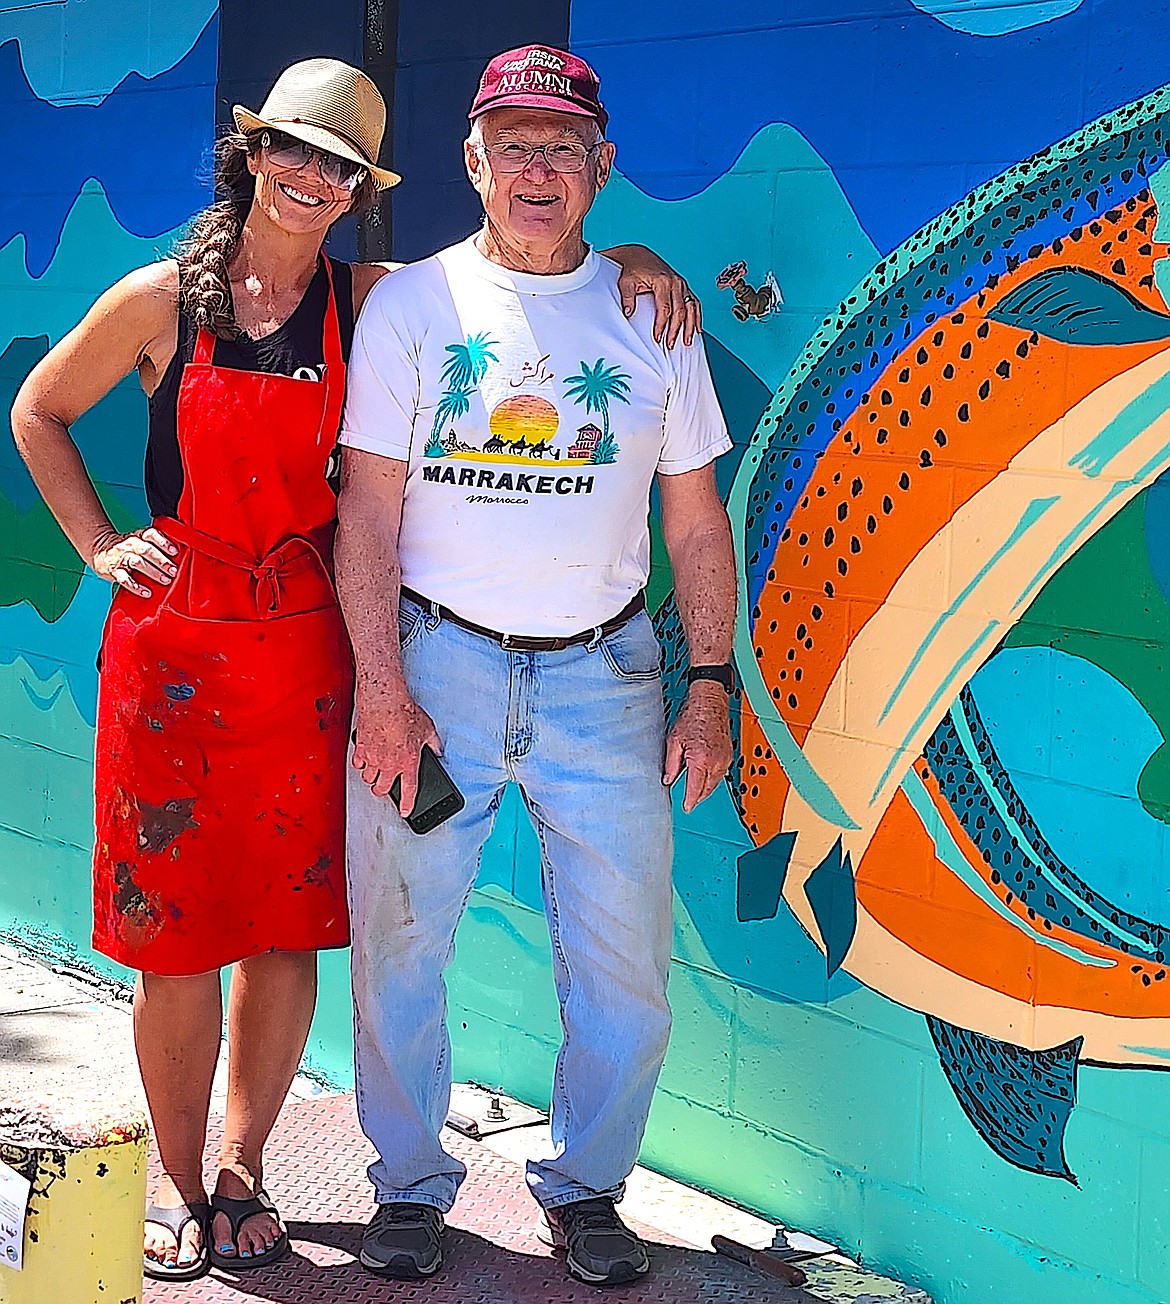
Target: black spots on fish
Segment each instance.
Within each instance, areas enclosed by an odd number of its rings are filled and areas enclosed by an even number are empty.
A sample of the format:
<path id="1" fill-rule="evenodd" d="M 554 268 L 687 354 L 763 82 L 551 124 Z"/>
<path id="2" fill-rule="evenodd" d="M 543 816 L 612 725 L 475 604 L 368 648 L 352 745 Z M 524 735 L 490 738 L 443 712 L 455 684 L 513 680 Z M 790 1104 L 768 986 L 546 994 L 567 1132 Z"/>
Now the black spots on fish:
<path id="1" fill-rule="evenodd" d="M 991 388 L 989 379 L 984 379 L 979 386 L 977 393 L 980 400 L 985 400 L 989 397 Z"/>
<path id="2" fill-rule="evenodd" d="M 877 524 L 876 517 L 872 514 L 868 514 L 866 520 L 865 527 L 867 532 L 872 535 L 876 532 Z"/>
<path id="3" fill-rule="evenodd" d="M 966 423 L 970 420 L 970 411 L 968 403 L 963 402 L 957 410 L 958 421 Z"/>
<path id="4" fill-rule="evenodd" d="M 892 513 L 894 505 L 892 499 L 888 494 L 883 496 L 881 508 L 884 515 L 888 515 Z"/>
<path id="5" fill-rule="evenodd" d="M 885 428 L 880 428 L 876 434 L 876 441 L 879 445 L 883 445 L 888 441 L 889 435 L 889 431 Z"/>
<path id="6" fill-rule="evenodd" d="M 907 472 L 903 471 L 899 477 L 898 482 L 898 487 L 904 491 L 908 491 L 911 485 L 911 480 L 909 475 Z"/>
<path id="7" fill-rule="evenodd" d="M 863 482 L 860 478 L 855 477 L 851 484 L 850 491 L 852 496 L 855 497 L 859 496 L 862 492 L 864 487 Z"/>
<path id="8" fill-rule="evenodd" d="M 929 359 L 929 355 L 924 347 L 919 346 L 916 355 L 916 361 L 920 366 L 926 364 Z"/>
<path id="9" fill-rule="evenodd" d="M 941 347 L 945 340 L 945 331 L 939 330 L 933 334 L 933 343 L 935 347 Z"/>
<path id="10" fill-rule="evenodd" d="M 844 558 L 838 558 L 837 563 L 837 570 L 840 576 L 845 577 L 848 573 L 848 564 Z"/>
<path id="11" fill-rule="evenodd" d="M 942 374 L 945 380 L 953 380 L 955 376 L 955 369 L 952 363 L 948 362 L 943 369 Z"/>
<path id="12" fill-rule="evenodd" d="M 997 375 L 1004 379 L 1009 378 L 1011 371 L 1011 365 L 1009 361 L 1005 359 L 999 362 L 995 369 Z"/>
<path id="13" fill-rule="evenodd" d="M 837 518 L 839 522 L 843 522 L 847 518 L 849 509 L 847 501 L 843 501 L 838 505 L 837 512 Z"/>
<path id="14" fill-rule="evenodd" d="M 880 394 L 880 401 L 883 406 L 889 406 L 893 400 L 891 392 L 887 389 L 883 389 Z"/>
<path id="15" fill-rule="evenodd" d="M 919 402 L 922 407 L 929 407 L 932 400 L 932 394 L 931 385 L 926 385 L 920 396 Z"/>
<path id="16" fill-rule="evenodd" d="M 960 349 L 960 357 L 964 360 L 970 360 L 973 354 L 973 343 L 969 340 L 964 342 Z"/>
<path id="17" fill-rule="evenodd" d="M 826 548 L 831 547 L 834 541 L 835 535 L 833 528 L 831 526 L 825 528 L 823 539 L 824 545 Z"/>
<path id="18" fill-rule="evenodd" d="M 1015 353 L 1021 359 L 1026 359 L 1031 347 L 1029 340 L 1023 340 L 1016 346 Z"/>
<path id="19" fill-rule="evenodd" d="M 933 438 L 936 444 L 941 448 L 946 446 L 947 442 L 947 437 L 944 431 L 940 428 L 935 431 Z"/>
<path id="20" fill-rule="evenodd" d="M 911 423 L 911 419 L 909 411 L 906 409 L 901 409 L 898 416 L 899 425 L 903 428 L 908 428 Z"/>
<path id="21" fill-rule="evenodd" d="M 931 453 L 928 449 L 921 449 L 919 457 L 919 467 L 923 469 L 931 467 L 933 465 Z"/>
<path id="22" fill-rule="evenodd" d="M 782 594 L 782 601 L 787 604 L 791 602 L 792 595 L 790 590 L 785 590 Z"/>
<path id="23" fill-rule="evenodd" d="M 1123 258 L 1118 258 L 1112 263 L 1111 268 L 1113 272 L 1119 276 L 1124 276 L 1126 273 L 1126 265 Z"/>

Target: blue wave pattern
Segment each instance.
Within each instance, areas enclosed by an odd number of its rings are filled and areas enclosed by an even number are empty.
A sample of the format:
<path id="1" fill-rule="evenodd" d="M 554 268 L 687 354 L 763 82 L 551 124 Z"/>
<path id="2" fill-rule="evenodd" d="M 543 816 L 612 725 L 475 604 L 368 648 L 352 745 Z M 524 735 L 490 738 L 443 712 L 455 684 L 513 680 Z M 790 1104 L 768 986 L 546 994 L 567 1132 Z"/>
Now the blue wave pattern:
<path id="1" fill-rule="evenodd" d="M 212 19 L 188 54 L 170 70 L 150 79 L 131 73 L 98 105 L 55 106 L 37 97 L 24 74 L 17 40 L 0 44 L 0 91 L 6 110 L 0 117 L 0 149 L 10 176 L 20 182 L 0 189 L 0 246 L 19 233 L 26 237 L 28 274 L 41 277 L 51 261 L 68 214 L 87 179 L 100 179 L 119 224 L 137 236 L 150 237 L 172 230 L 208 201 L 218 53 L 218 18 Z"/>
<path id="2" fill-rule="evenodd" d="M 872 241 L 886 253 L 977 185 L 1117 106 L 1138 98 L 1166 81 L 1165 32 L 1168 15 L 1166 0 L 1098 0 L 1057 21 L 989 38 L 954 30 L 906 0 L 877 0 L 860 7 L 842 6 L 838 0 L 809 0 L 798 7 L 781 0 L 728 0 L 714 9 L 707 0 L 682 0 L 633 6 L 622 0 L 573 0 L 572 45 L 598 69 L 624 175 L 646 193 L 668 200 L 694 195 L 731 168 L 746 142 L 766 123 L 784 121 L 797 128 L 831 167 Z"/>

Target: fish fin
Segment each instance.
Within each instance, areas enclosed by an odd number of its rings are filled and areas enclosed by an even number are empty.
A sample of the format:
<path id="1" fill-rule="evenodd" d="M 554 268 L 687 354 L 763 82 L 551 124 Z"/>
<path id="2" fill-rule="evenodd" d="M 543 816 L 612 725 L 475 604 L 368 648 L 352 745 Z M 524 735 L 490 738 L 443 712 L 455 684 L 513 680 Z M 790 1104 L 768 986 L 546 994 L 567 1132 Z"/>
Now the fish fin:
<path id="1" fill-rule="evenodd" d="M 964 1112 L 986 1143 L 1001 1157 L 1024 1170 L 1077 1183 L 1064 1155 L 1064 1134 L 1076 1100 L 1077 1065 L 1083 1039 L 1079 1037 L 1049 1050 L 1033 1051 L 960 1028 L 928 1015 L 927 1020 L 944 1072 Z"/>
<path id="2" fill-rule="evenodd" d="M 1016 287 L 986 314 L 990 319 L 1067 344 L 1080 345 L 1123 345 L 1170 339 L 1170 317 L 1152 310 L 1115 281 L 1083 268 L 1062 266 L 1043 270 Z"/>
<path id="3" fill-rule="evenodd" d="M 737 883 L 737 917 L 740 922 L 767 920 L 776 917 L 793 847 L 796 839 L 796 833 L 779 833 L 762 846 L 752 849 L 739 857 Z"/>
<path id="4" fill-rule="evenodd" d="M 855 937 L 857 920 L 857 899 L 851 858 L 847 852 L 842 858 L 842 842 L 840 838 L 805 883 L 804 890 L 820 932 L 825 949 L 828 974 L 832 976 L 841 966 Z"/>

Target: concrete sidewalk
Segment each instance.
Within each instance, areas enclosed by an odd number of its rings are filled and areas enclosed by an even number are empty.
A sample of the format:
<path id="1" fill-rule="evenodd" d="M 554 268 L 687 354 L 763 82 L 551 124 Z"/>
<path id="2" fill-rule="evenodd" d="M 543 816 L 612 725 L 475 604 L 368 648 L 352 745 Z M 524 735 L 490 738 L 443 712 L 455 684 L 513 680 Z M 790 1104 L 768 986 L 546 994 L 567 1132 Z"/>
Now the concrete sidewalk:
<path id="1" fill-rule="evenodd" d="M 504 1099 L 505 1121 L 491 1122 L 490 1095 L 476 1088 L 458 1088 L 453 1106 L 483 1133 L 475 1140 L 448 1130 L 444 1144 L 467 1163 L 471 1174 L 452 1215 L 448 1267 L 434 1280 L 419 1284 L 379 1282 L 355 1263 L 361 1227 L 373 1208 L 363 1172 L 371 1153 L 357 1126 L 351 1096 L 326 1091 L 307 1078 L 297 1078 L 268 1150 L 269 1189 L 289 1224 L 295 1251 L 284 1263 L 267 1270 L 211 1276 L 183 1287 L 147 1283 L 143 1303 L 262 1300 L 294 1304 L 298 1301 L 384 1300 L 475 1301 L 479 1304 L 544 1304 L 597 1298 L 596 1292 L 571 1281 L 535 1237 L 536 1213 L 522 1181 L 524 1160 L 540 1149 L 548 1134 L 542 1115 Z M 638 1168 L 621 1211 L 651 1243 L 654 1270 L 647 1280 L 621 1290 L 623 1304 L 693 1301 L 714 1304 L 772 1300 L 790 1304 L 930 1304 L 925 1294 L 860 1268 L 822 1242 L 790 1232 L 700 1192 Z M 49 1090 L 92 1093 L 114 1102 L 145 1104 L 134 1058 L 130 1003 L 124 991 L 77 974 L 58 972 L 0 944 L 0 1098 L 32 1099 Z M 759 1249 L 780 1242 L 815 1256 L 800 1262 L 809 1279 L 800 1289 L 711 1253 L 711 1235 L 719 1233 Z M 225 1098 L 222 1058 L 213 1093 L 212 1145 Z"/>

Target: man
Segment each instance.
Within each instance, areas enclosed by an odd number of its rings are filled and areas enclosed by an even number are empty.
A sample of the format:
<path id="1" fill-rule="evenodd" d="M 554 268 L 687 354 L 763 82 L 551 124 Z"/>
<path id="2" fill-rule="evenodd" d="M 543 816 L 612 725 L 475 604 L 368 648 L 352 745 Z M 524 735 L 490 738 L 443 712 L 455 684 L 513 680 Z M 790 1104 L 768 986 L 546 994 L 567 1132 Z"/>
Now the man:
<path id="1" fill-rule="evenodd" d="M 355 648 L 358 689 L 349 832 L 358 1101 L 363 1128 L 380 1154 L 369 1170 L 379 1208 L 363 1236 L 361 1263 L 384 1276 L 426 1277 L 440 1266 L 443 1220 L 465 1171 L 438 1143 L 451 1087 L 443 972 L 505 784 L 517 781 L 539 836 L 556 984 L 565 1032 L 552 1088 L 552 1155 L 528 1166 L 528 1183 L 574 1276 L 599 1285 L 631 1280 L 648 1270 L 646 1250 L 613 1209 L 636 1158 L 669 1032 L 666 984 L 672 929 L 670 785 L 686 767 L 685 810 L 713 791 L 731 763 L 728 704 L 735 591 L 729 523 L 715 487 L 713 460 L 730 446 L 700 342 L 671 351 L 654 341 L 650 311 L 622 314 L 615 267 L 584 244 L 583 220 L 614 164 L 595 74 L 580 58 L 532 45 L 491 60 L 472 108 L 465 166 L 486 210 L 478 235 L 378 283 L 360 317 L 349 374 L 337 558 L 339 590 Z M 662 521 L 696 678 L 665 744 L 659 650 L 642 596 L 649 564 L 648 495 L 657 473 Z M 422 746 L 439 750 L 467 805 L 424 837 L 413 834 L 386 795 L 400 779 L 402 816 L 412 811 Z"/>

